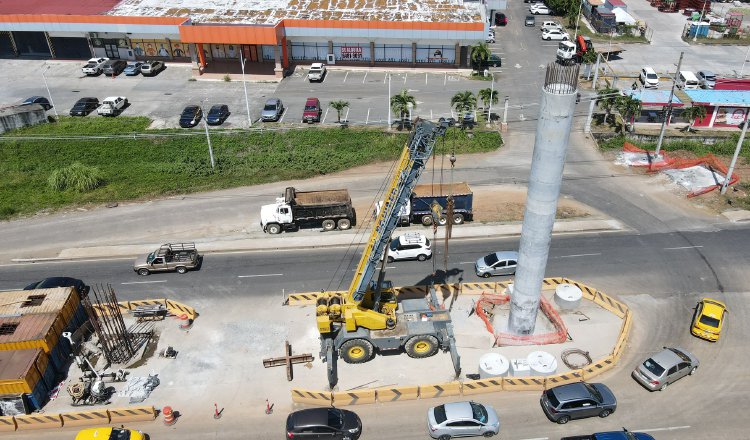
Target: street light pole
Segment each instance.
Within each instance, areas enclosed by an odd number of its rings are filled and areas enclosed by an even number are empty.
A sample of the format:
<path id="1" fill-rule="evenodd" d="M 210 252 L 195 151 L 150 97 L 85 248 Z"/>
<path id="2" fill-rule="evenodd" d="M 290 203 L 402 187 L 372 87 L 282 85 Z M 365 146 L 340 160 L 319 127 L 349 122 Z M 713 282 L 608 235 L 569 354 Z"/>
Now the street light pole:
<path id="1" fill-rule="evenodd" d="M 49 100 L 55 115 L 55 117 L 59 119 L 59 115 L 57 111 L 57 109 L 52 98 L 51 94 L 46 78 L 45 71 L 49 69 L 51 67 L 45 64 L 43 69 L 42 70 L 43 82 L 44 80 L 45 87 L 48 93 Z"/>
<path id="2" fill-rule="evenodd" d="M 745 119 L 743 122 L 743 128 L 739 139 L 732 159 L 726 176 L 724 181 L 720 192 L 722 195 L 726 193 L 727 188 L 736 164 L 739 154 L 741 150 L 748 127 L 750 121 L 746 113 Z"/>
<path id="3" fill-rule="evenodd" d="M 677 77 L 679 74 L 684 53 L 685 52 L 681 52 L 679 60 L 677 66 L 677 70 L 673 79 L 672 87 L 662 123 L 661 129 L 656 148 L 654 155 L 658 156 L 660 152 L 666 128 L 666 124 L 669 119 L 671 115 L 672 104 Z"/>
<path id="4" fill-rule="evenodd" d="M 387 101 L 388 105 L 387 106 L 387 117 L 388 127 L 390 130 L 391 124 L 391 112 L 390 108 L 391 88 L 391 76 L 389 72 L 388 74 L 388 94 Z"/>
<path id="5" fill-rule="evenodd" d="M 201 110 L 204 115 L 203 119 L 205 132 L 206 135 L 209 152 L 211 166 L 212 170 L 215 166 L 214 158 L 211 141 L 208 128 L 208 124 L 207 124 L 203 105 L 207 98 L 201 101 Z"/>
<path id="6" fill-rule="evenodd" d="M 243 49 L 240 45 L 240 60 L 242 72 L 242 80 L 245 98 L 248 121 L 249 127 L 252 127 L 252 122 L 249 105 L 249 101 L 247 91 L 245 77 L 245 60 L 243 57 Z"/>
<path id="7" fill-rule="evenodd" d="M 494 72 L 492 75 L 491 86 L 491 90 L 489 102 L 488 116 L 488 122 L 491 123 L 492 121 L 492 111 L 491 113 L 492 108 L 492 104 L 494 96 Z"/>
<path id="8" fill-rule="evenodd" d="M 579 26 L 580 19 L 580 15 L 582 10 L 583 0 L 581 0 L 579 4 L 579 10 L 577 16 L 576 24 L 575 28 L 575 32 L 573 40 L 575 42 L 577 38 L 577 34 Z"/>

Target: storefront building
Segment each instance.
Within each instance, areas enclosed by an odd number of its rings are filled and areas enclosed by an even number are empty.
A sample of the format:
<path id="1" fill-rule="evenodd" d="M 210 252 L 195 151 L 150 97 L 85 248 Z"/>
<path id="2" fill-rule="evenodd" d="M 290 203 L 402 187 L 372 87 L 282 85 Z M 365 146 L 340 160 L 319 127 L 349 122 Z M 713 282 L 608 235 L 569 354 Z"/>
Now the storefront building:
<path id="1" fill-rule="evenodd" d="M 412 0 L 395 3 L 383 0 L 232 0 L 220 4 L 206 0 L 42 0 L 29 4 L 21 0 L 4 0 L 0 5 L 0 57 L 24 57 L 78 59 L 101 56 L 131 60 L 152 58 L 179 61 L 192 61 L 203 69 L 211 62 L 245 58 L 248 62 L 274 63 L 278 75 L 292 63 L 324 62 L 331 64 L 374 66 L 389 65 L 459 67 L 467 65 L 470 46 L 484 40 L 488 29 L 487 6 L 481 2 L 449 0 Z"/>
<path id="2" fill-rule="evenodd" d="M 746 119 L 750 108 L 750 90 L 683 90 L 678 94 L 687 96 L 684 100 L 677 96 L 673 97 L 673 119 L 681 117 L 682 109 L 694 105 L 703 106 L 706 110 L 706 117 L 695 121 L 694 127 L 719 128 L 736 127 Z M 669 98 L 669 92 L 665 90 L 628 90 L 624 92 L 642 102 L 642 112 L 638 122 L 660 122 Z"/>

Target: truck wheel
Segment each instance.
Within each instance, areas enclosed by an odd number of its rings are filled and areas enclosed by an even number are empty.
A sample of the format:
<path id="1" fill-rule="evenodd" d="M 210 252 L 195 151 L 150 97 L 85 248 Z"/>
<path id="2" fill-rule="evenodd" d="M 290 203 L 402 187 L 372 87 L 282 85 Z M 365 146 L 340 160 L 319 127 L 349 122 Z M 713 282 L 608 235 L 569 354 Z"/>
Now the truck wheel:
<path id="1" fill-rule="evenodd" d="M 335 229 L 336 225 L 336 224 L 333 219 L 332 221 L 331 219 L 327 219 L 322 222 L 322 224 L 323 230 L 327 231 L 331 231 Z"/>
<path id="2" fill-rule="evenodd" d="M 180 274 L 185 274 L 187 272 L 187 268 L 183 266 L 180 266 L 176 267 L 176 272 Z"/>
<path id="3" fill-rule="evenodd" d="M 458 225 L 463 224 L 464 222 L 464 218 L 463 214 L 459 214 L 454 214 L 453 219 L 453 224 Z"/>
<path id="4" fill-rule="evenodd" d="M 277 234 L 281 233 L 282 229 L 280 225 L 276 224 L 269 224 L 268 226 L 267 224 L 267 229 L 268 233 L 273 234 Z"/>
<path id="5" fill-rule="evenodd" d="M 138 270 L 138 274 L 142 276 L 148 276 L 150 273 L 151 272 L 147 269 L 143 268 Z"/>
<path id="6" fill-rule="evenodd" d="M 425 215 L 421 217 L 421 221 L 422 225 L 427 226 L 431 226 L 433 223 L 433 219 L 431 215 Z"/>
<path id="7" fill-rule="evenodd" d="M 339 229 L 342 230 L 347 230 L 351 228 L 351 222 L 348 218 L 343 218 L 338 220 L 337 224 Z"/>
<path id="8" fill-rule="evenodd" d="M 447 217 L 443 216 L 438 219 L 438 225 L 443 226 L 445 226 L 446 225 L 448 221 Z"/>
<path id="9" fill-rule="evenodd" d="M 355 364 L 367 362 L 373 357 L 374 351 L 373 344 L 364 339 L 353 339 L 345 342 L 340 349 L 340 354 L 343 360 L 348 363 Z"/>
<path id="10" fill-rule="evenodd" d="M 431 335 L 420 335 L 410 338 L 405 345 L 405 350 L 408 355 L 413 358 L 424 358 L 432 356 L 436 353 L 439 348 L 437 338 Z"/>

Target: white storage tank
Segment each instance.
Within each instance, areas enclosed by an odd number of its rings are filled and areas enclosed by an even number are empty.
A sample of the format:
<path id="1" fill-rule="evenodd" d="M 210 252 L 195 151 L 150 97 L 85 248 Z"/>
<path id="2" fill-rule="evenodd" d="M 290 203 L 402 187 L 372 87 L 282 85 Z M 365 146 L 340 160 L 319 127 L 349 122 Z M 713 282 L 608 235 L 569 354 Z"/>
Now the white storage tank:
<path id="1" fill-rule="evenodd" d="M 503 377 L 508 375 L 510 364 L 508 359 L 504 356 L 498 353 L 486 353 L 480 357 L 479 364 L 479 375 L 481 379 L 496 377 Z"/>
<path id="2" fill-rule="evenodd" d="M 512 375 L 515 377 L 523 376 L 527 376 L 530 374 L 530 370 L 529 365 L 527 359 L 511 359 L 511 365 Z"/>
<path id="3" fill-rule="evenodd" d="M 556 287 L 554 299 L 556 304 L 560 310 L 575 310 L 579 308 L 583 296 L 581 289 L 574 285 L 570 284 L 561 284 Z"/>
<path id="4" fill-rule="evenodd" d="M 555 356 L 547 352 L 541 351 L 534 351 L 528 355 L 527 360 L 531 373 L 531 375 L 538 376 L 547 376 L 556 374 L 558 364 Z"/>

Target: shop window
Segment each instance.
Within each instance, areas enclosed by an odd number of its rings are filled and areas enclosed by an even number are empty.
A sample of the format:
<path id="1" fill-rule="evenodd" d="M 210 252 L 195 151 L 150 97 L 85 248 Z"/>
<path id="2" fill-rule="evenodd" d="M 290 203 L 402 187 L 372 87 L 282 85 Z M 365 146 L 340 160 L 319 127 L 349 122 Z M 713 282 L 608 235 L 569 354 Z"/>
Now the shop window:
<path id="1" fill-rule="evenodd" d="M 412 61 L 412 49 L 411 45 L 375 45 L 375 61 L 388 62 L 395 62 L 406 63 Z"/>
<path id="2" fill-rule="evenodd" d="M 455 63 L 455 46 L 417 46 L 416 55 L 416 63 Z"/>

